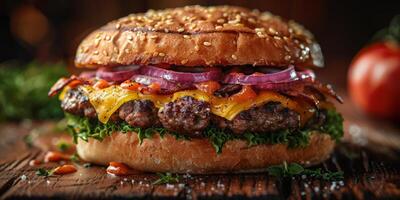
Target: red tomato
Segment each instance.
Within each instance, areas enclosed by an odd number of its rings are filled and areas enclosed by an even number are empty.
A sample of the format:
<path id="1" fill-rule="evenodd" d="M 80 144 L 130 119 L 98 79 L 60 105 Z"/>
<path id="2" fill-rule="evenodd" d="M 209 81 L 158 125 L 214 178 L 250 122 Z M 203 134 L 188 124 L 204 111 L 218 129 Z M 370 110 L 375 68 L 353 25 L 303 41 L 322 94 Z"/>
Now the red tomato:
<path id="1" fill-rule="evenodd" d="M 357 106 L 370 115 L 389 119 L 400 120 L 400 46 L 392 43 L 376 43 L 361 50 L 357 56 L 354 59 L 350 67 L 348 78 L 350 96 Z"/>

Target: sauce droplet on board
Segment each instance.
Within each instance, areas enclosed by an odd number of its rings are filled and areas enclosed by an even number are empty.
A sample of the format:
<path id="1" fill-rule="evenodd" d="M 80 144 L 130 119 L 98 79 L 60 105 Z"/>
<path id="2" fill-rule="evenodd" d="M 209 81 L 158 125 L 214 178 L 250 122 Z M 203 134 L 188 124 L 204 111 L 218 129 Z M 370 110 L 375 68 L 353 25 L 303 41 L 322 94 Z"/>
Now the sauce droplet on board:
<path id="1" fill-rule="evenodd" d="M 110 162 L 108 167 L 106 171 L 107 171 L 108 174 L 119 176 L 128 175 L 129 171 L 129 169 L 125 164 L 118 162 Z"/>
<path id="2" fill-rule="evenodd" d="M 34 159 L 29 162 L 29 166 L 36 166 L 41 164 L 41 161 Z"/>
<path id="3" fill-rule="evenodd" d="M 44 159 L 44 160 L 46 163 L 49 162 L 57 162 L 63 160 L 68 160 L 70 159 L 70 155 L 64 154 L 59 152 L 53 151 L 48 151 L 45 156 Z"/>
<path id="4" fill-rule="evenodd" d="M 71 165 L 70 165 L 66 164 L 68 165 L 63 165 L 58 167 L 54 169 L 53 173 L 59 175 L 67 174 L 76 172 L 77 170 L 75 166 Z"/>

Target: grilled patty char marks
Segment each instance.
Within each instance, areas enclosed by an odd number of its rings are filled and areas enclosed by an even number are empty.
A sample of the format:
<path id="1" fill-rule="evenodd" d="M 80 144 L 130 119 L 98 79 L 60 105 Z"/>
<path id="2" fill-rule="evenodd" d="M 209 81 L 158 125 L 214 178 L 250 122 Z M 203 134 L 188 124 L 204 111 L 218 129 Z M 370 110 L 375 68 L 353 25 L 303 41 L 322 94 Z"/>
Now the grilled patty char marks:
<path id="1" fill-rule="evenodd" d="M 209 125 L 210 119 L 211 111 L 209 103 L 197 100 L 194 97 L 186 96 L 175 101 L 167 103 L 162 110 L 159 111 L 158 115 L 163 127 L 173 131 L 192 136 L 200 136 L 202 131 Z"/>
<path id="2" fill-rule="evenodd" d="M 78 87 L 78 88 L 68 90 L 65 95 L 61 102 L 61 107 L 64 111 L 75 115 L 88 117 L 89 118 L 96 118 L 97 116 L 96 112 L 93 106 L 91 105 L 89 100 L 87 96 L 85 95 L 84 94 L 83 90 Z"/>
<path id="3" fill-rule="evenodd" d="M 153 126 L 158 126 L 161 124 L 160 123 L 157 116 L 157 109 L 154 105 L 150 100 L 133 100 L 135 101 L 130 101 L 122 105 L 119 110 L 119 117 L 130 125 L 136 127 L 140 127 L 145 128 Z"/>
<path id="4" fill-rule="evenodd" d="M 246 131 L 254 132 L 259 133 L 267 133 L 285 129 L 291 130 L 296 129 L 300 127 L 300 115 L 297 113 L 287 108 L 283 107 L 280 103 L 274 102 L 270 102 L 261 106 L 254 107 L 248 110 L 240 112 L 234 119 L 230 121 L 218 116 L 213 115 L 213 122 L 217 127 L 230 129 L 233 133 L 240 134 Z"/>

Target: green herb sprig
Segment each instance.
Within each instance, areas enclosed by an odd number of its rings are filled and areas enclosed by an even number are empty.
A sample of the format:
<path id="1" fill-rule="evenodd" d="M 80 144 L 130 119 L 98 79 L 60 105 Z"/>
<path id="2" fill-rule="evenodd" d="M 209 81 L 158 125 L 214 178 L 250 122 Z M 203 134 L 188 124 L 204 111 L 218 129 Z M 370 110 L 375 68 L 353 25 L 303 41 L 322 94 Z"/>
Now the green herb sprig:
<path id="1" fill-rule="evenodd" d="M 158 173 L 156 174 L 160 177 L 159 178 L 151 184 L 155 185 L 161 184 L 174 183 L 178 183 L 180 178 L 179 175 L 173 175 L 172 173 L 166 172 L 168 173 Z"/>
<path id="2" fill-rule="evenodd" d="M 333 172 L 328 170 L 323 171 L 321 168 L 313 169 L 306 169 L 302 166 L 299 164 L 295 163 L 291 163 L 287 164 L 285 161 L 282 165 L 277 165 L 269 167 L 267 170 L 270 176 L 271 175 L 280 178 L 294 177 L 297 176 L 305 175 L 312 178 L 325 180 L 326 181 L 333 181 L 342 180 L 344 175 L 342 171 Z"/>
<path id="3" fill-rule="evenodd" d="M 53 170 L 47 170 L 43 168 L 40 168 L 34 173 L 38 176 L 42 176 L 47 177 L 52 175 L 53 174 Z"/>

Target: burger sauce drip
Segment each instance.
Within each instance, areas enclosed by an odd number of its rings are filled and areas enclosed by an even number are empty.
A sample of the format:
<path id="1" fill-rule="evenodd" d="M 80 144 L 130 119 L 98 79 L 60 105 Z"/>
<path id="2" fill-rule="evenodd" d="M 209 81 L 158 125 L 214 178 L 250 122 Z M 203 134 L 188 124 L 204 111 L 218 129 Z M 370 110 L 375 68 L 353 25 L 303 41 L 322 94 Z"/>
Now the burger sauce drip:
<path id="1" fill-rule="evenodd" d="M 45 155 L 44 159 L 45 163 L 52 162 L 57 162 L 63 160 L 68 160 L 70 159 L 70 155 L 64 154 L 59 152 L 53 151 L 48 151 Z"/>
<path id="2" fill-rule="evenodd" d="M 230 97 L 231 100 L 238 102 L 242 102 L 247 101 L 251 99 L 253 99 L 257 97 L 257 93 L 254 91 L 250 85 L 247 85 L 243 86 L 241 91 L 240 92 L 235 94 Z"/>
<path id="3" fill-rule="evenodd" d="M 221 85 L 216 81 L 207 81 L 205 82 L 197 83 L 195 84 L 196 88 L 200 90 L 201 91 L 206 92 L 208 94 L 212 94 L 219 89 L 220 89 Z"/>
<path id="4" fill-rule="evenodd" d="M 128 175 L 129 173 L 129 169 L 125 164 L 118 162 L 110 162 L 108 167 L 107 168 L 107 173 L 112 175 L 121 176 Z"/>
<path id="5" fill-rule="evenodd" d="M 68 165 L 63 165 L 58 167 L 54 169 L 53 173 L 57 175 L 60 175 L 73 173 L 77 171 L 76 167 L 72 165 L 66 164 Z"/>

